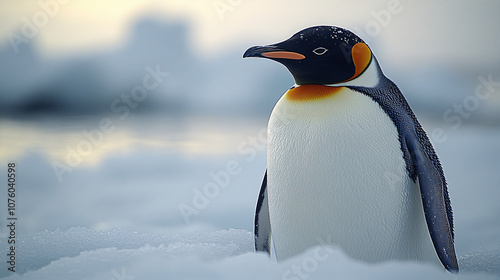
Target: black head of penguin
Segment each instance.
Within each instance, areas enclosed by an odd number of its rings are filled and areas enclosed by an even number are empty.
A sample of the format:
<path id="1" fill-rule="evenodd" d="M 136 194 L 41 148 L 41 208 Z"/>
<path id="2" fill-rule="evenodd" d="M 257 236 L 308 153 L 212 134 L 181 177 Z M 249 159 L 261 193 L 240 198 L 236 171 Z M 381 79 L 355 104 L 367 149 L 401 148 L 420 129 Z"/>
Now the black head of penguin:
<path id="1" fill-rule="evenodd" d="M 287 40 L 279 43 L 265 46 L 257 46 L 249 48 L 242 57 L 261 57 L 271 59 L 280 63 L 287 67 L 293 76 L 297 85 L 308 84 L 334 84 L 349 81 L 359 76 L 368 66 L 372 58 L 371 52 L 368 46 L 357 36 L 353 33 L 345 29 L 332 26 L 318 26 L 305 29 L 297 33 Z"/>

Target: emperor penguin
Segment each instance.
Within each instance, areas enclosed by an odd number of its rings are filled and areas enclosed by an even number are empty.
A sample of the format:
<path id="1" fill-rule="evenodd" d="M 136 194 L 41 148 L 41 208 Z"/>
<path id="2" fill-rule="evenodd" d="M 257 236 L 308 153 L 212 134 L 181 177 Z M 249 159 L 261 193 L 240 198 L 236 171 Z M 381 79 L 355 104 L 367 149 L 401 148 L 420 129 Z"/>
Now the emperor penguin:
<path id="1" fill-rule="evenodd" d="M 435 263 L 456 274 L 459 269 L 454 247 L 453 215 L 445 178 L 440 162 L 425 132 L 397 86 L 384 75 L 376 58 L 367 44 L 355 34 L 345 29 L 332 26 L 316 26 L 302 30 L 286 40 L 276 44 L 250 47 L 242 57 L 259 57 L 273 60 L 285 66 L 293 76 L 295 83 L 279 100 L 272 111 L 268 125 L 267 168 L 257 201 L 254 229 L 256 251 L 271 252 L 271 235 L 275 255 L 278 261 L 297 255 L 311 247 L 325 244 L 339 247 L 350 257 L 370 263 L 394 260 L 412 260 Z"/>

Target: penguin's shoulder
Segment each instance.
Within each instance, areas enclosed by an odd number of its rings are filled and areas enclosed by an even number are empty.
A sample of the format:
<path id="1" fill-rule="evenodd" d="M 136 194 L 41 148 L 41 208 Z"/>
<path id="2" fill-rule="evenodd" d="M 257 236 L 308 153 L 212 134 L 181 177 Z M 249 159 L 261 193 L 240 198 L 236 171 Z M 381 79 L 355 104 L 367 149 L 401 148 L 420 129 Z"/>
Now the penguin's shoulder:
<path id="1" fill-rule="evenodd" d="M 408 171 L 413 180 L 416 180 L 415 170 L 410 154 L 406 145 L 404 139 L 408 137 L 416 137 L 418 141 L 422 146 L 428 156 L 432 159 L 435 166 L 440 172 L 444 181 L 444 175 L 437 156 L 425 132 L 405 98 L 395 83 L 383 75 L 376 87 L 367 87 L 349 86 L 350 89 L 359 92 L 368 96 L 378 104 L 390 118 L 397 128 Z"/>
<path id="2" fill-rule="evenodd" d="M 365 94 L 374 100 L 392 120 L 398 131 L 401 148 L 409 176 L 415 181 L 417 178 L 416 168 L 411 156 L 411 152 L 408 147 L 407 140 L 411 140 L 419 144 L 418 146 L 431 162 L 434 168 L 436 169 L 443 184 L 446 206 L 451 226 L 453 225 L 451 205 L 448 194 L 446 181 L 443 170 L 438 157 L 426 133 L 403 95 L 395 83 L 383 75 L 376 87 L 364 87 L 348 86 L 353 90 Z"/>

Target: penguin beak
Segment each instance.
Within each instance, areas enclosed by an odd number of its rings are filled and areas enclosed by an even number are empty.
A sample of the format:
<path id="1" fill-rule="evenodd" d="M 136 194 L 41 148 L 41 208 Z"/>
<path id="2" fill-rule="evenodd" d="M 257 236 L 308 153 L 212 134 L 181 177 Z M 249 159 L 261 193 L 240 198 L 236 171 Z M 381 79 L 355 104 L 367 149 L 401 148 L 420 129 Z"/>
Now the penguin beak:
<path id="1" fill-rule="evenodd" d="M 243 53 L 243 58 L 250 57 L 260 57 L 274 59 L 282 59 L 301 60 L 306 58 L 305 56 L 299 53 L 285 50 L 277 46 L 273 45 L 266 46 L 255 46 L 250 48 Z"/>

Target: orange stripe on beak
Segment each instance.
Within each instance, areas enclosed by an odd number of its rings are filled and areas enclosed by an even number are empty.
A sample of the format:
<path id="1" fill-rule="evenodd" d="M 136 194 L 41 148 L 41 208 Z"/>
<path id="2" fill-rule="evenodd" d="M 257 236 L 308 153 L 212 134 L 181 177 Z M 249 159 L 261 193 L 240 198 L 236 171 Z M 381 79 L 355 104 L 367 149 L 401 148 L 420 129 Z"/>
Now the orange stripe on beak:
<path id="1" fill-rule="evenodd" d="M 284 51 L 270 51 L 272 52 L 268 52 L 262 53 L 262 56 L 269 58 L 279 58 L 284 59 L 301 60 L 306 58 L 305 56 L 299 53 Z"/>

